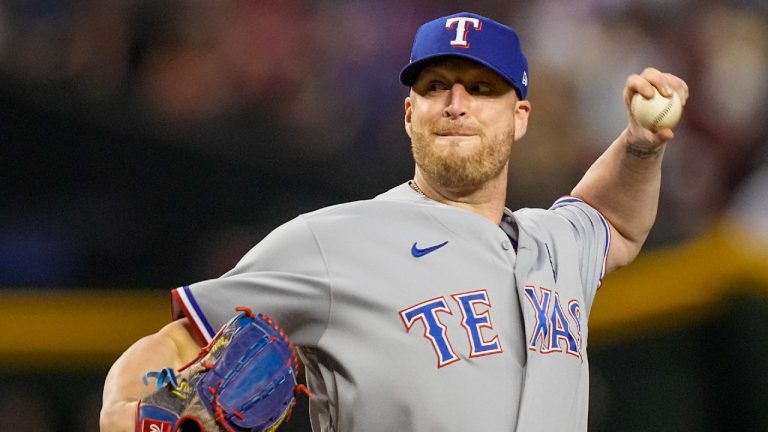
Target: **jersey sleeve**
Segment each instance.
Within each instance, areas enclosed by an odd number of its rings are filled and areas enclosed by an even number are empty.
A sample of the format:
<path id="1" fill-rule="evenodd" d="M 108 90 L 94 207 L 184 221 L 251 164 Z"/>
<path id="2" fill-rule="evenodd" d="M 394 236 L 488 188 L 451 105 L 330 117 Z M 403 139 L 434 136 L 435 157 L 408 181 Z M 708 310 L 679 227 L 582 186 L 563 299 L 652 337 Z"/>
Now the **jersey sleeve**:
<path id="1" fill-rule="evenodd" d="M 249 307 L 256 313 L 265 313 L 277 321 L 287 332 L 292 342 L 298 345 L 315 345 L 324 332 L 330 311 L 330 286 L 322 252 L 308 224 L 301 216 L 276 229 L 250 250 L 237 264 L 234 268 L 219 278 L 199 282 L 172 290 L 174 318 L 188 317 L 203 343 L 210 341 L 219 329 L 236 313 L 235 308 L 239 306 Z"/>
<path id="2" fill-rule="evenodd" d="M 579 244 L 582 285 L 586 290 L 597 290 L 600 285 L 605 274 L 607 256 L 610 245 L 610 230 L 607 222 L 601 213 L 580 199 L 566 195 L 555 201 L 550 210 L 568 220 L 572 229 L 577 242 Z"/>

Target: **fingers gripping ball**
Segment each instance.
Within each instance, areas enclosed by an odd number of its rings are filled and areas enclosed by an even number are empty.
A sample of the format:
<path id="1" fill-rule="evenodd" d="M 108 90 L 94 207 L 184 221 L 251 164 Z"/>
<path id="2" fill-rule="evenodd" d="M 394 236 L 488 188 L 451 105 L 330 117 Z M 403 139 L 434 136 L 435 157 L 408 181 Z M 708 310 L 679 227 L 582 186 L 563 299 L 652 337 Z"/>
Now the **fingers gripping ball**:
<path id="1" fill-rule="evenodd" d="M 667 98 L 662 95 L 654 87 L 654 95 L 649 99 L 644 98 L 641 94 L 637 93 L 632 97 L 630 108 L 632 115 L 639 125 L 647 129 L 654 131 L 666 128 L 674 128 L 680 121 L 682 114 L 682 103 L 677 93 L 673 92 L 671 97 Z"/>
<path id="2" fill-rule="evenodd" d="M 194 361 L 182 369 L 179 375 L 169 368 L 156 372 L 148 372 L 145 376 L 145 384 L 150 377 L 156 379 L 157 390 L 139 403 L 136 428 L 137 432 L 195 432 L 234 431 L 273 432 L 288 417 L 295 403 L 295 393 L 308 391 L 296 381 L 298 362 L 295 350 L 282 329 L 271 319 L 263 314 L 255 315 L 246 308 L 237 308 L 241 312 L 225 325 Z"/>

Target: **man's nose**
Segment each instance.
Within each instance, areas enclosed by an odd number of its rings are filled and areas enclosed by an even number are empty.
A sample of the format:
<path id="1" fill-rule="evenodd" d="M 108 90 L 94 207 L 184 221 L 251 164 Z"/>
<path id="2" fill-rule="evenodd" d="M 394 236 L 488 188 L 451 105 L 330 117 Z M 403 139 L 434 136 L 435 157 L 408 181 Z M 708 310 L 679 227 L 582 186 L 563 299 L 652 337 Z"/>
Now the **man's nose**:
<path id="1" fill-rule="evenodd" d="M 456 83 L 451 86 L 449 94 L 449 99 L 448 104 L 445 108 L 443 115 L 449 118 L 458 118 L 466 115 L 466 111 L 468 106 L 471 101 L 471 96 L 466 89 L 463 84 Z"/>

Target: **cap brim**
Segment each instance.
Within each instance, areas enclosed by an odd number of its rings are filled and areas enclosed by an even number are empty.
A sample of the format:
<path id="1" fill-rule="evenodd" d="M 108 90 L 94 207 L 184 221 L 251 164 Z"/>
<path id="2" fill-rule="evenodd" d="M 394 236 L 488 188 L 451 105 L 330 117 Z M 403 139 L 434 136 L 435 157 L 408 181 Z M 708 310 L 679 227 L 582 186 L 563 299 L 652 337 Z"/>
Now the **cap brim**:
<path id="1" fill-rule="evenodd" d="M 508 77 L 499 71 L 498 68 L 486 62 L 471 55 L 453 52 L 446 52 L 431 55 L 420 59 L 405 66 L 400 73 L 400 79 L 401 83 L 409 87 L 413 86 L 421 73 L 427 66 L 443 58 L 450 57 L 465 58 L 473 61 L 494 71 L 513 87 L 520 96 L 520 91 L 515 83 Z"/>

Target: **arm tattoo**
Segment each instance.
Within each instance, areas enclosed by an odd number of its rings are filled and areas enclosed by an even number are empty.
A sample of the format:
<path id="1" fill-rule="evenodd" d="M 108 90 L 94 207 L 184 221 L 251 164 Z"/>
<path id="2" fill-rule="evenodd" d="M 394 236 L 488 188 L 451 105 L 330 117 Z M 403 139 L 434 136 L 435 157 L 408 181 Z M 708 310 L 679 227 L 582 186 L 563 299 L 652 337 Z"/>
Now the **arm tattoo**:
<path id="1" fill-rule="evenodd" d="M 626 152 L 638 158 L 643 159 L 648 159 L 652 157 L 657 156 L 663 147 L 664 146 L 660 146 L 653 149 L 645 149 L 635 145 L 631 143 L 629 143 L 626 148 Z"/>

